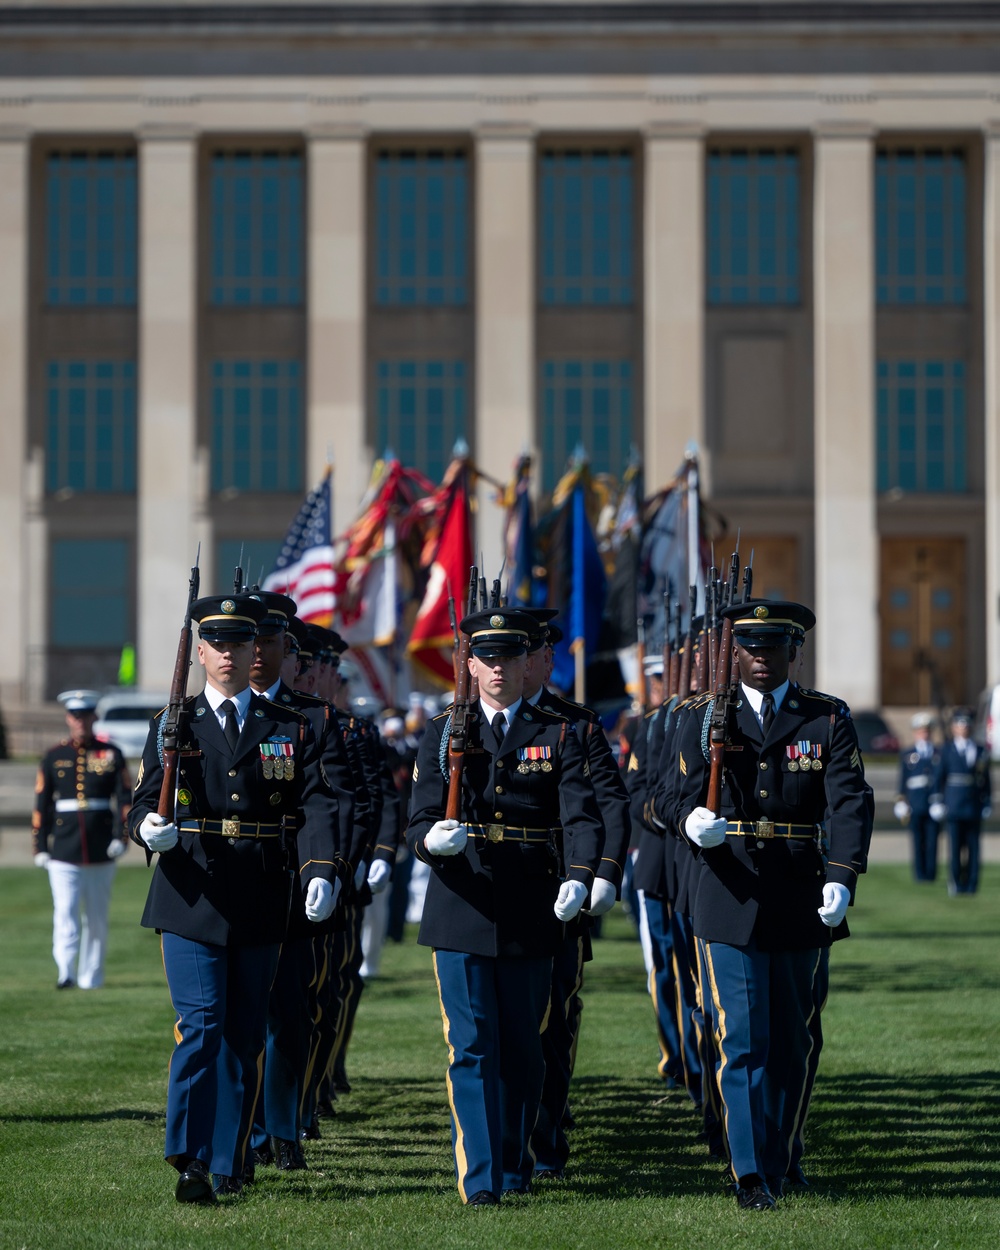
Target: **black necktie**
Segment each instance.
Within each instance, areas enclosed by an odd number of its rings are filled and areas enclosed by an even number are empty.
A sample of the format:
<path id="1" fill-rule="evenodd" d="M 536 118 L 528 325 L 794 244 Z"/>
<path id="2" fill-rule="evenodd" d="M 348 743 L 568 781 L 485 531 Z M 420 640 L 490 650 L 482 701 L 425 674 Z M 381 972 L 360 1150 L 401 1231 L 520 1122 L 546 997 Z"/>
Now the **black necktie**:
<path id="1" fill-rule="evenodd" d="M 772 694 L 766 692 L 763 697 L 762 708 L 762 728 L 765 739 L 774 720 L 775 711 L 774 700 Z"/>
<path id="2" fill-rule="evenodd" d="M 240 734 L 237 716 L 237 709 L 233 701 L 227 699 L 222 702 L 220 709 L 224 711 L 226 716 L 224 730 L 227 742 L 234 753 Z"/>
<path id="3" fill-rule="evenodd" d="M 503 711 L 498 711 L 493 718 L 491 724 L 497 750 L 501 748 L 503 742 L 506 726 L 506 719 Z"/>

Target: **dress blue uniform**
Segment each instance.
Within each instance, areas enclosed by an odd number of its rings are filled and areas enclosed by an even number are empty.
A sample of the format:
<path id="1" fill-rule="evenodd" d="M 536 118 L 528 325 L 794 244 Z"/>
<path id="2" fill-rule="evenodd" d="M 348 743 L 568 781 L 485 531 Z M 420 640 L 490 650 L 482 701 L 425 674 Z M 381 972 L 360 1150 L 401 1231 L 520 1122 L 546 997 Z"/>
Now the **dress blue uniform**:
<path id="1" fill-rule="evenodd" d="M 541 1096 L 544 1070 L 540 1036 L 549 1000 L 553 956 L 561 949 L 565 928 L 553 912 L 562 879 L 591 888 L 601 855 L 602 827 L 579 739 L 570 722 L 518 700 L 501 742 L 477 705 L 472 709 L 462 777 L 461 816 L 469 835 L 462 851 L 446 857 L 428 852 L 424 838 L 446 814 L 448 714 L 432 719 L 421 742 L 415 771 L 407 836 L 408 848 L 431 868 L 418 941 L 432 947 L 449 1059 L 448 1086 L 457 1181 L 463 1202 L 528 1190 L 534 1165 L 529 1143 Z M 517 614 L 507 610 L 488 636 L 520 634 L 522 654 L 527 627 L 516 630 Z M 477 646 L 477 618 L 461 622 Z"/>
<path id="2" fill-rule="evenodd" d="M 937 873 L 938 822 L 930 816 L 930 800 L 934 775 L 938 764 L 939 752 L 928 738 L 918 741 L 901 753 L 897 801 L 904 801 L 909 809 L 909 822 L 912 836 L 914 878 L 918 881 L 934 881 Z"/>
<path id="3" fill-rule="evenodd" d="M 865 870 L 873 816 L 872 792 L 865 782 L 856 734 L 846 705 L 830 696 L 785 685 L 783 699 L 765 733 L 744 685 L 728 730 L 720 815 L 729 823 L 722 845 L 695 849 L 691 896 L 692 921 L 711 991 L 712 1022 L 721 1054 L 717 1072 L 732 1172 L 742 1188 L 770 1182 L 779 1192 L 790 1165 L 799 1107 L 808 1083 L 816 980 L 822 948 L 848 933 L 846 922 L 833 931 L 820 920 L 824 883 L 837 882 L 853 894 L 858 875 Z M 686 702 L 678 715 L 674 785 L 667 784 L 673 826 L 686 841 L 685 821 L 706 799 L 709 776 L 707 729 L 711 696 Z M 775 647 L 773 630 L 785 627 L 784 638 L 798 639 L 812 623 L 812 613 L 796 605 L 755 604 L 762 617 L 744 622 L 745 606 L 730 609 L 738 642 L 743 628 L 756 630 L 770 609 L 770 641 L 756 641 L 756 634 L 746 633 L 746 646 Z"/>
<path id="4" fill-rule="evenodd" d="M 932 781 L 933 800 L 944 802 L 950 842 L 949 869 L 949 891 L 953 894 L 975 893 L 978 888 L 981 822 L 991 803 L 991 786 L 988 755 L 984 747 L 970 739 L 952 738 L 942 749 Z"/>
<path id="5" fill-rule="evenodd" d="M 165 1157 L 185 1176 L 193 1160 L 235 1187 L 243 1175 L 265 1039 L 268 997 L 285 933 L 296 870 L 304 884 L 316 877 L 332 882 L 347 870 L 337 850 L 338 801 L 322 773 L 319 743 L 309 719 L 296 710 L 257 697 L 247 689 L 244 722 L 234 747 L 229 744 L 207 691 L 185 702 L 181 727 L 175 814 L 178 843 L 158 856 L 141 924 L 162 934 L 163 961 L 177 1018 L 168 1085 Z M 160 737 L 165 711 L 152 720 L 128 820 L 131 837 L 142 846 L 142 819 L 157 809 L 163 773 Z M 236 595 L 221 601 L 221 610 L 246 623 L 243 633 L 215 634 L 219 598 L 200 600 L 191 610 L 204 638 L 250 638 L 264 611 L 260 604 Z"/>

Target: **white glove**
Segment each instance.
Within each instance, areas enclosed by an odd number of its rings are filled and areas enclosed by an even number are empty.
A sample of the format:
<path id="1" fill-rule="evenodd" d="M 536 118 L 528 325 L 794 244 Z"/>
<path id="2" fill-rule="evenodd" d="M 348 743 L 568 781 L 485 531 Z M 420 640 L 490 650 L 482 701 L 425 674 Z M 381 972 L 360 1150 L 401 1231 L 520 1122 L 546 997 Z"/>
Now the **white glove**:
<path id="1" fill-rule="evenodd" d="M 844 884 L 827 882 L 823 888 L 823 906 L 818 909 L 818 913 L 823 923 L 830 928 L 835 928 L 844 920 L 850 900 L 850 892 Z"/>
<path id="2" fill-rule="evenodd" d="M 311 922 L 318 923 L 327 919 L 333 913 L 340 890 L 340 882 L 338 878 L 332 882 L 317 877 L 310 880 L 308 884 L 305 899 L 305 914 Z"/>
<path id="3" fill-rule="evenodd" d="M 685 831 L 691 842 L 704 849 L 715 848 L 725 841 L 727 825 L 726 820 L 716 816 L 714 812 L 704 807 L 696 807 L 685 820 Z"/>
<path id="4" fill-rule="evenodd" d="M 611 910 L 617 900 L 617 892 L 614 884 L 605 879 L 596 878 L 591 889 L 589 913 L 592 917 L 598 917 L 605 914 Z"/>
<path id="5" fill-rule="evenodd" d="M 576 917 L 581 909 L 588 893 L 586 886 L 577 881 L 565 881 L 560 887 L 554 907 L 554 912 L 557 918 L 562 921 L 569 921 Z"/>
<path id="6" fill-rule="evenodd" d="M 466 826 L 452 818 L 435 822 L 424 837 L 424 845 L 428 853 L 439 856 L 452 856 L 463 852 L 468 836 Z"/>
<path id="7" fill-rule="evenodd" d="M 982 810 L 981 814 L 981 818 L 985 820 L 990 818 L 992 809 L 991 810 L 991 806 L 987 805 Z"/>
<path id="8" fill-rule="evenodd" d="M 48 852 L 43 851 L 34 855 L 34 866 L 41 868 L 45 868 L 49 864 L 51 857 Z"/>
<path id="9" fill-rule="evenodd" d="M 368 872 L 367 881 L 373 895 L 379 894 L 387 888 L 391 880 L 392 872 L 390 864 L 386 860 L 377 859 L 372 862 Z"/>
<path id="10" fill-rule="evenodd" d="M 909 818 L 910 812 L 909 804 L 905 800 L 899 799 L 894 803 L 893 812 L 895 817 L 899 822 L 904 822 Z"/>
<path id="11" fill-rule="evenodd" d="M 176 825 L 157 813 L 151 812 L 145 816 L 139 827 L 139 833 L 142 840 L 149 849 L 154 852 L 164 852 L 173 848 L 178 840 L 178 831 Z"/>
<path id="12" fill-rule="evenodd" d="M 366 878 L 366 865 L 363 859 L 358 865 L 354 874 L 353 883 L 355 890 L 360 890 Z"/>
<path id="13" fill-rule="evenodd" d="M 947 806 L 942 802 L 932 802 L 929 807 L 929 814 L 932 820 L 938 823 L 943 822 L 947 816 Z"/>
<path id="14" fill-rule="evenodd" d="M 114 838 L 109 843 L 107 849 L 108 858 L 113 860 L 117 859 L 124 854 L 127 848 L 127 844 L 122 839 Z"/>

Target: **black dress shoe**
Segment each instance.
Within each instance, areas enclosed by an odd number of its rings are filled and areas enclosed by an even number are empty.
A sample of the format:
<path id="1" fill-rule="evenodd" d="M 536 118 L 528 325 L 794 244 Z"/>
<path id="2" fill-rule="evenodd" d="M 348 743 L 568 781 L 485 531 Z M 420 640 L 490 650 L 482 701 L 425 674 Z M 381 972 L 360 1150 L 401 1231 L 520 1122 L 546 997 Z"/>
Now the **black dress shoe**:
<path id="1" fill-rule="evenodd" d="M 71 988 L 75 988 L 76 984 L 70 977 L 57 982 L 56 988 L 59 990 L 63 990 Z"/>
<path id="2" fill-rule="evenodd" d="M 243 1188 L 243 1183 L 240 1178 L 226 1175 L 214 1175 L 213 1180 L 213 1185 L 215 1196 L 230 1195 L 236 1195 L 241 1193 Z"/>
<path id="3" fill-rule="evenodd" d="M 199 1203 L 210 1204 L 216 1201 L 207 1167 L 204 1163 L 197 1159 L 188 1160 L 178 1177 L 175 1189 L 176 1201 L 183 1203 Z"/>
<path id="4" fill-rule="evenodd" d="M 255 1183 L 255 1160 L 251 1157 L 244 1165 L 242 1177 L 242 1182 L 245 1187 Z"/>
<path id="5" fill-rule="evenodd" d="M 766 1185 L 772 1196 L 775 1200 L 779 1200 L 785 1195 L 785 1181 L 783 1177 L 767 1175 L 766 1180 Z"/>
<path id="6" fill-rule="evenodd" d="M 278 1170 L 286 1171 L 295 1170 L 306 1170 L 308 1165 L 299 1142 L 280 1138 L 272 1137 L 271 1142 L 275 1165 Z"/>
<path id="7" fill-rule="evenodd" d="M 499 1205 L 499 1200 L 493 1192 L 485 1190 L 477 1192 L 470 1197 L 466 1205 L 470 1207 L 486 1207 Z"/>
<path id="8" fill-rule="evenodd" d="M 332 1117 L 336 1114 L 334 1104 L 331 1100 L 325 1099 L 321 1099 L 317 1102 L 315 1116 L 322 1118 L 327 1118 Z"/>
<path id="9" fill-rule="evenodd" d="M 253 1149 L 253 1162 L 258 1166 L 269 1166 L 274 1164 L 274 1153 L 269 1142 L 266 1142 L 263 1146 Z"/>
<path id="10" fill-rule="evenodd" d="M 525 1186 L 505 1188 L 502 1193 L 503 1199 L 526 1197 L 531 1195 L 532 1191 L 530 1184 Z"/>
<path id="11" fill-rule="evenodd" d="M 796 1164 L 788 1169 L 785 1178 L 785 1189 L 792 1188 L 805 1189 L 810 1188 L 810 1183 L 804 1174 L 800 1165 Z"/>
<path id="12" fill-rule="evenodd" d="M 776 1208 L 775 1199 L 764 1182 L 758 1180 L 747 1184 L 741 1181 L 736 1190 L 736 1200 L 739 1210 L 772 1210 Z"/>
<path id="13" fill-rule="evenodd" d="M 565 1178 L 563 1169 L 557 1168 L 540 1168 L 536 1167 L 533 1172 L 533 1181 L 537 1182 L 556 1181 L 561 1181 Z"/>

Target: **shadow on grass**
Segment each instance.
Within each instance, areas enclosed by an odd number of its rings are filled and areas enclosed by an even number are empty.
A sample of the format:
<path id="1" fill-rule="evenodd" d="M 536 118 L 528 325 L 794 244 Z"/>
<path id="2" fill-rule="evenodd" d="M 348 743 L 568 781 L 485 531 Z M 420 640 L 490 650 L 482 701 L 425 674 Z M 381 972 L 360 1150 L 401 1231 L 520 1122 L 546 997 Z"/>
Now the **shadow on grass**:
<path id="1" fill-rule="evenodd" d="M 129 1121 L 161 1124 L 165 1123 L 165 1113 L 123 1108 L 102 1111 L 55 1114 L 12 1114 L 4 1113 L 2 1118 L 5 1124 L 95 1124 L 104 1122 Z"/>
<path id="2" fill-rule="evenodd" d="M 981 963 L 971 954 L 967 960 L 944 955 L 939 958 L 924 958 L 908 961 L 895 961 L 883 964 L 837 959 L 831 974 L 836 993 L 920 994 L 935 995 L 952 992 L 959 982 L 963 991 L 996 994 L 1000 989 L 1000 964 L 991 966 Z"/>

